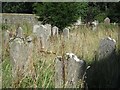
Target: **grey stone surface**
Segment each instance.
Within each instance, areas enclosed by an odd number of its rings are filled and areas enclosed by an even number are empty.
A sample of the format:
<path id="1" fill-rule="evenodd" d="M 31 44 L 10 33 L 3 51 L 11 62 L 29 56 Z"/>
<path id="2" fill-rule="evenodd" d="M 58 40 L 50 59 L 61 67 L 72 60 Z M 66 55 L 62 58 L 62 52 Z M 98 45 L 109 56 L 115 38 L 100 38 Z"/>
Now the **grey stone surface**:
<path id="1" fill-rule="evenodd" d="M 63 29 L 63 36 L 65 40 L 68 39 L 69 39 L 69 30 L 70 29 L 67 28 Z"/>
<path id="2" fill-rule="evenodd" d="M 110 24 L 110 20 L 107 16 L 104 20 L 105 25 L 106 24 Z"/>
<path id="3" fill-rule="evenodd" d="M 98 53 L 98 60 L 103 59 L 107 57 L 111 56 L 111 54 L 115 51 L 116 47 L 116 41 L 113 39 L 109 37 L 106 38 L 101 40 L 100 43 Z"/>
<path id="4" fill-rule="evenodd" d="M 78 83 L 80 80 L 80 78 L 81 80 L 85 72 L 86 67 L 86 63 L 82 60 L 78 59 L 78 58 L 75 54 L 71 53 L 66 53 L 66 54 L 68 57 L 67 61 L 68 60 L 67 70 L 66 81 L 66 88 L 76 88 L 78 84 Z"/>
<path id="5" fill-rule="evenodd" d="M 25 38 L 23 29 L 21 28 L 23 27 L 18 27 L 16 31 L 16 37 L 21 38 Z"/>
<path id="6" fill-rule="evenodd" d="M 63 78 L 63 67 L 62 56 L 59 56 L 55 58 L 55 88 L 63 88 L 63 81 L 64 83 Z"/>
<path id="7" fill-rule="evenodd" d="M 55 36 L 55 35 L 58 36 L 58 27 L 54 26 L 52 29 L 52 35 Z"/>
<path id="8" fill-rule="evenodd" d="M 77 88 L 77 87 L 79 83 L 80 79 L 82 79 L 84 74 L 85 74 L 86 66 L 86 65 L 85 61 L 79 59 L 75 54 L 71 53 L 67 53 L 63 56 L 65 57 L 60 56 L 56 58 L 55 63 L 55 87 L 58 88 L 64 88 L 62 87 L 67 88 Z M 63 60 L 64 58 L 64 62 Z"/>

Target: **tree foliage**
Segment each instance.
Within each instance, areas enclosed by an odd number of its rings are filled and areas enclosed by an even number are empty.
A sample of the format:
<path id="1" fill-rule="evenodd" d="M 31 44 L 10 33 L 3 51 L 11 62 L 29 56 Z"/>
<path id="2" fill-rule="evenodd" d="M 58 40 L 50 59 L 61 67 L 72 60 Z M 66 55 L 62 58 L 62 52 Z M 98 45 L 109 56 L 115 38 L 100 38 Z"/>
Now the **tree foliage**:
<path id="1" fill-rule="evenodd" d="M 34 4 L 31 2 L 3 2 L 2 5 L 2 12 L 5 13 L 32 13 L 33 9 L 32 5 Z"/>
<path id="2" fill-rule="evenodd" d="M 53 26 L 56 26 L 61 29 L 61 30 L 67 26 L 68 26 L 77 21 L 77 20 L 80 16 L 80 15 L 84 14 L 84 10 L 82 10 L 86 7 L 84 5 L 83 7 L 81 3 L 69 2 L 65 3 L 67 2 L 58 3 L 58 2 L 56 3 L 52 2 L 50 3 L 37 3 L 34 8 L 35 12 L 36 11 L 35 13 L 39 16 L 40 16 L 39 20 L 42 21 L 43 24 L 48 23 L 49 23 Z"/>

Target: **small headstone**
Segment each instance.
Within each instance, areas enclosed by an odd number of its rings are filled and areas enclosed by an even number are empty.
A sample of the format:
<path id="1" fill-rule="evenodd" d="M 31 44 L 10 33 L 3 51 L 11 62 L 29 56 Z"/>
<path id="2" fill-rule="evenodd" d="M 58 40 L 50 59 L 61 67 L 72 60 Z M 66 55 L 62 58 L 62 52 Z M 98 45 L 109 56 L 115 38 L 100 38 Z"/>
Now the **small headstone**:
<path id="1" fill-rule="evenodd" d="M 50 38 L 51 35 L 51 25 L 49 24 L 45 24 L 45 26 L 47 29 L 47 33 Z"/>
<path id="2" fill-rule="evenodd" d="M 54 26 L 52 29 L 52 35 L 55 36 L 55 35 L 58 36 L 58 27 Z"/>
<path id="3" fill-rule="evenodd" d="M 115 52 L 116 46 L 116 41 L 115 40 L 110 38 L 111 37 L 107 37 L 107 38 L 101 40 L 100 43 L 99 49 L 98 52 L 98 60 L 100 60 L 108 57 L 111 56 L 112 53 Z"/>
<path id="4" fill-rule="evenodd" d="M 64 29 L 63 30 L 63 35 L 64 39 L 69 39 L 69 30 L 70 29 L 66 28 Z"/>
<path id="5" fill-rule="evenodd" d="M 110 20 L 107 16 L 104 20 L 105 25 L 106 24 L 110 24 Z"/>
<path id="6" fill-rule="evenodd" d="M 24 35 L 22 27 L 18 27 L 18 29 L 16 31 L 16 37 L 20 38 L 24 38 Z"/>

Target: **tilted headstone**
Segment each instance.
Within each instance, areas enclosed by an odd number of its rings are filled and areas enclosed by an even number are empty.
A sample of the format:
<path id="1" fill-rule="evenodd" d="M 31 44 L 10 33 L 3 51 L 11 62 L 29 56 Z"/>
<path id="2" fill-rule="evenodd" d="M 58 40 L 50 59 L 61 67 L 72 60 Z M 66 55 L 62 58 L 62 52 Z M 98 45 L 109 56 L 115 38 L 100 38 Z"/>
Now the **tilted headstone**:
<path id="1" fill-rule="evenodd" d="M 106 24 L 110 24 L 110 20 L 107 16 L 104 20 L 105 25 Z"/>
<path id="2" fill-rule="evenodd" d="M 11 59 L 12 67 L 13 78 L 16 79 L 20 76 L 21 77 L 25 74 L 25 70 L 24 72 L 26 65 L 27 64 L 25 64 L 27 60 L 28 56 L 27 49 L 27 47 L 23 40 L 24 39 L 19 38 L 15 38 L 11 43 L 10 41 L 10 55 Z"/>
<path id="3" fill-rule="evenodd" d="M 69 30 L 70 29 L 66 28 L 64 29 L 63 30 L 63 35 L 64 39 L 69 39 Z"/>
<path id="4" fill-rule="evenodd" d="M 16 37 L 20 38 L 24 38 L 24 33 L 22 27 L 18 27 L 18 29 L 16 31 Z"/>
<path id="5" fill-rule="evenodd" d="M 108 57 L 111 56 L 112 53 L 115 52 L 116 46 L 116 41 L 115 40 L 110 38 L 111 37 L 107 37 L 107 38 L 101 40 L 100 43 L 99 49 L 98 52 L 98 60 L 100 60 Z"/>
<path id="6" fill-rule="evenodd" d="M 76 88 L 80 85 L 78 85 L 80 80 L 82 79 L 84 74 L 85 74 L 86 66 L 86 65 L 85 61 L 78 59 L 78 58 L 75 54 L 71 53 L 67 53 L 63 56 L 65 57 L 60 56 L 56 58 L 55 69 L 55 87 L 58 88 L 64 88 L 62 87 L 67 88 Z M 64 62 L 63 60 L 64 58 Z"/>

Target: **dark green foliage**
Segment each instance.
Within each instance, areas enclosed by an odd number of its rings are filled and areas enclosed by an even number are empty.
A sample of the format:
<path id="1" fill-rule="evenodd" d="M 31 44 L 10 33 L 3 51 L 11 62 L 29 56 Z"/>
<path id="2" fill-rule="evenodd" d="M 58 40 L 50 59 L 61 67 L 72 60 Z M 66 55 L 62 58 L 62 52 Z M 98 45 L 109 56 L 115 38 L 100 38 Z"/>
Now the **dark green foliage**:
<path id="1" fill-rule="evenodd" d="M 33 10 L 32 5 L 34 3 L 30 2 L 3 2 L 2 5 L 2 13 L 32 13 Z"/>
<path id="2" fill-rule="evenodd" d="M 87 4 L 83 5 L 85 3 L 74 3 L 76 2 L 72 3 L 74 2 L 64 3 L 65 2 L 59 3 L 55 3 L 51 2 L 53 3 L 38 3 L 35 5 L 33 6 L 35 6 L 34 10 L 36 11 L 35 13 L 39 16 L 40 16 L 39 20 L 42 21 L 43 24 L 48 23 L 49 23 L 53 26 L 56 26 L 61 29 L 61 30 L 67 26 L 71 25 L 72 23 L 76 22 L 76 20 L 81 16 L 79 15 L 84 14 L 84 8 L 86 8 L 85 5 Z"/>

